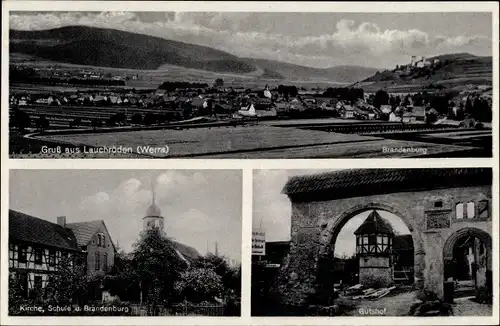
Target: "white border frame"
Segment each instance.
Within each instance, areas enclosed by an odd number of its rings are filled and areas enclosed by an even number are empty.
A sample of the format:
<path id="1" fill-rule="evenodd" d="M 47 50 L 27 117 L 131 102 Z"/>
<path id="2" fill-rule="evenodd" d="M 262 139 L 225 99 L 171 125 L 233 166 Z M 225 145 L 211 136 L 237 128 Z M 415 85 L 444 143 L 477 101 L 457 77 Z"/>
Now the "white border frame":
<path id="1" fill-rule="evenodd" d="M 413 159 L 335 159 L 262 160 L 172 159 L 167 160 L 131 159 L 70 159 L 66 160 L 34 159 L 8 159 L 8 87 L 2 87 L 1 124 L 2 128 L 1 147 L 2 158 L 1 171 L 1 256 L 7 258 L 8 241 L 9 169 L 220 169 L 243 169 L 242 272 L 242 317 L 33 317 L 8 317 L 7 300 L 1 300 L 1 324 L 10 325 L 213 325 L 222 325 L 352 325 L 448 325 L 499 324 L 499 260 L 498 213 L 499 203 L 498 158 L 499 94 L 498 53 L 499 27 L 499 6 L 497 2 L 339 2 L 335 3 L 321 2 L 285 2 L 255 2 L 202 2 L 180 1 L 174 2 L 80 1 L 2 1 L 2 85 L 8 85 L 8 45 L 9 11 L 194 11 L 199 11 L 242 12 L 246 11 L 261 12 L 330 12 L 492 12 L 493 86 L 493 158 Z M 250 288 L 252 204 L 252 169 L 328 169 L 351 168 L 410 168 L 465 167 L 492 167 L 494 176 L 492 212 L 493 220 L 493 284 L 494 288 L 493 317 L 355 317 L 250 317 Z M 8 298 L 8 266 L 2 258 L 1 265 L 1 298 Z"/>

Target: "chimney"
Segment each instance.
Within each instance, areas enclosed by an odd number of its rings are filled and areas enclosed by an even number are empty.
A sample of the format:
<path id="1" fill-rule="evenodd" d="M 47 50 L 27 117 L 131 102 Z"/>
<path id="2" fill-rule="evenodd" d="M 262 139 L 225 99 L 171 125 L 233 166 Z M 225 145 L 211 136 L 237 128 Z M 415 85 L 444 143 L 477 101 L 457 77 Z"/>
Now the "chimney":
<path id="1" fill-rule="evenodd" d="M 63 227 L 66 227 L 66 216 L 58 216 L 57 219 L 57 224 Z"/>

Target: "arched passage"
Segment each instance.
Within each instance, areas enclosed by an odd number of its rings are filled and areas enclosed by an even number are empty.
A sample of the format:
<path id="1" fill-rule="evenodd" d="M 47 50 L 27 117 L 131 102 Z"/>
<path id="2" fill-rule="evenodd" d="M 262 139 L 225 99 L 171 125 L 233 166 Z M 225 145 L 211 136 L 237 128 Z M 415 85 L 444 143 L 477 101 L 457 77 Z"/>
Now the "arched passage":
<path id="1" fill-rule="evenodd" d="M 471 227 L 466 227 L 457 231 L 448 237 L 444 245 L 443 250 L 443 258 L 446 260 L 453 259 L 453 249 L 457 241 L 462 238 L 468 236 L 476 237 L 481 240 L 481 241 L 490 251 L 492 247 L 492 240 L 491 236 L 487 232 L 477 228 Z"/>
<path id="2" fill-rule="evenodd" d="M 421 235 L 412 218 L 410 213 L 405 208 L 393 203 L 382 202 L 378 201 L 354 206 L 344 212 L 338 217 L 331 220 L 324 231 L 324 241 L 323 245 L 320 249 L 320 256 L 333 258 L 333 255 L 335 251 L 335 245 L 339 234 L 348 221 L 354 217 L 368 210 L 378 210 L 390 212 L 400 218 L 407 227 L 411 234 L 413 242 L 414 252 L 414 269 L 414 283 L 416 287 L 423 288 L 423 271 L 425 267 L 424 252 L 422 246 L 422 240 Z"/>
<path id="3" fill-rule="evenodd" d="M 492 239 L 490 234 L 483 230 L 472 227 L 464 227 L 449 236 L 444 245 L 443 252 L 444 280 L 447 281 L 453 280 L 455 284 L 455 295 L 459 295 L 466 290 L 475 291 L 480 288 L 485 288 L 490 294 L 492 289 Z"/>

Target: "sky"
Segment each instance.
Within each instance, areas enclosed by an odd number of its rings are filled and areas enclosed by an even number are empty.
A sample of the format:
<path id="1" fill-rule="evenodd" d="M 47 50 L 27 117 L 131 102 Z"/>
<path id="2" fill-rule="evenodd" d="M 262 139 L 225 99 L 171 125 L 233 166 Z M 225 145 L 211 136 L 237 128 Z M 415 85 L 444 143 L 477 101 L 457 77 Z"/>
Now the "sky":
<path id="1" fill-rule="evenodd" d="M 71 25 L 82 25 L 116 29 L 156 36 L 168 39 L 208 46 L 231 53 L 237 56 L 270 59 L 321 68 L 343 65 L 355 65 L 379 68 L 392 68 L 397 64 L 409 63 L 411 55 L 428 56 L 450 53 L 467 52 L 477 55 L 492 56 L 492 13 L 340 13 L 336 12 L 320 13 L 247 12 L 243 13 L 231 12 L 47 12 L 10 12 L 10 29 L 39 30 Z"/>
<path id="2" fill-rule="evenodd" d="M 266 233 L 266 241 L 289 241 L 291 229 L 291 203 L 286 195 L 280 193 L 289 177 L 299 175 L 308 175 L 317 173 L 328 172 L 325 170 L 254 170 L 253 197 L 253 228 L 262 228 Z M 335 247 L 335 256 L 352 256 L 355 252 L 355 237 L 353 233 L 365 220 L 371 211 L 365 211 L 351 218 L 342 228 L 336 240 Z M 392 226 L 395 234 L 410 234 L 408 228 L 398 216 L 386 211 L 378 210 L 377 212 Z"/>
<path id="3" fill-rule="evenodd" d="M 241 261 L 242 176 L 240 170 L 75 170 L 10 170 L 10 208 L 37 217 L 56 223 L 58 216 L 66 216 L 67 223 L 97 220 L 103 219 L 114 242 L 129 253 L 142 228 L 142 220 L 152 200 L 152 184 L 155 189 L 155 201 L 161 210 L 164 219 L 166 235 L 182 243 L 194 247 L 202 254 L 207 253 L 207 243 L 209 252 L 213 252 L 217 240 L 219 253 L 232 260 Z"/>

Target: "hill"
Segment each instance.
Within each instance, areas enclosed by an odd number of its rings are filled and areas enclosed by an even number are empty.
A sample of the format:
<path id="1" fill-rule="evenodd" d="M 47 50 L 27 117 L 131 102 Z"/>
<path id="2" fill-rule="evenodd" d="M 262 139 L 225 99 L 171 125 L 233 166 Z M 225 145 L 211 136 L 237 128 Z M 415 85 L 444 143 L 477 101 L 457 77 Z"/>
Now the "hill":
<path id="1" fill-rule="evenodd" d="M 401 91 L 407 92 L 420 91 L 424 89 L 435 89 L 462 88 L 468 85 L 492 85 L 492 57 L 485 57 L 477 56 L 467 53 L 456 53 L 452 54 L 444 54 L 427 59 L 431 64 L 421 67 L 417 67 L 401 66 L 394 69 L 377 72 L 372 76 L 352 85 L 354 86 L 361 87 L 367 91 L 375 91 L 379 89 L 383 89 L 394 92 Z"/>
<path id="2" fill-rule="evenodd" d="M 375 73 L 378 69 L 358 66 L 339 66 L 323 69 L 304 66 L 273 60 L 248 58 L 244 58 L 245 62 L 259 67 L 268 71 L 272 71 L 284 77 L 283 78 L 291 81 L 296 80 L 333 80 L 342 83 L 351 83 L 368 77 Z"/>
<path id="3" fill-rule="evenodd" d="M 237 57 L 228 53 L 208 47 L 184 43 L 151 36 L 109 29 L 79 26 L 70 26 L 50 30 L 32 31 L 10 30 L 10 52 L 27 54 L 51 61 L 92 66 L 143 69 L 153 70 L 165 64 L 176 65 L 191 68 L 222 72 L 245 73 L 255 71 L 254 67 L 243 62 Z"/>
<path id="4" fill-rule="evenodd" d="M 329 81 L 341 83 L 349 83 L 372 76 L 376 69 L 354 66 L 341 66 L 322 69 L 303 66 L 271 60 L 247 58 L 241 58 L 226 52 L 203 46 L 174 41 L 152 36 L 110 29 L 81 26 L 69 26 L 49 30 L 31 31 L 10 30 L 10 53 L 26 55 L 42 60 L 77 65 L 145 70 L 153 70 L 162 69 L 167 66 L 173 66 L 204 71 L 233 74 L 264 79 L 268 79 L 292 81 Z"/>

